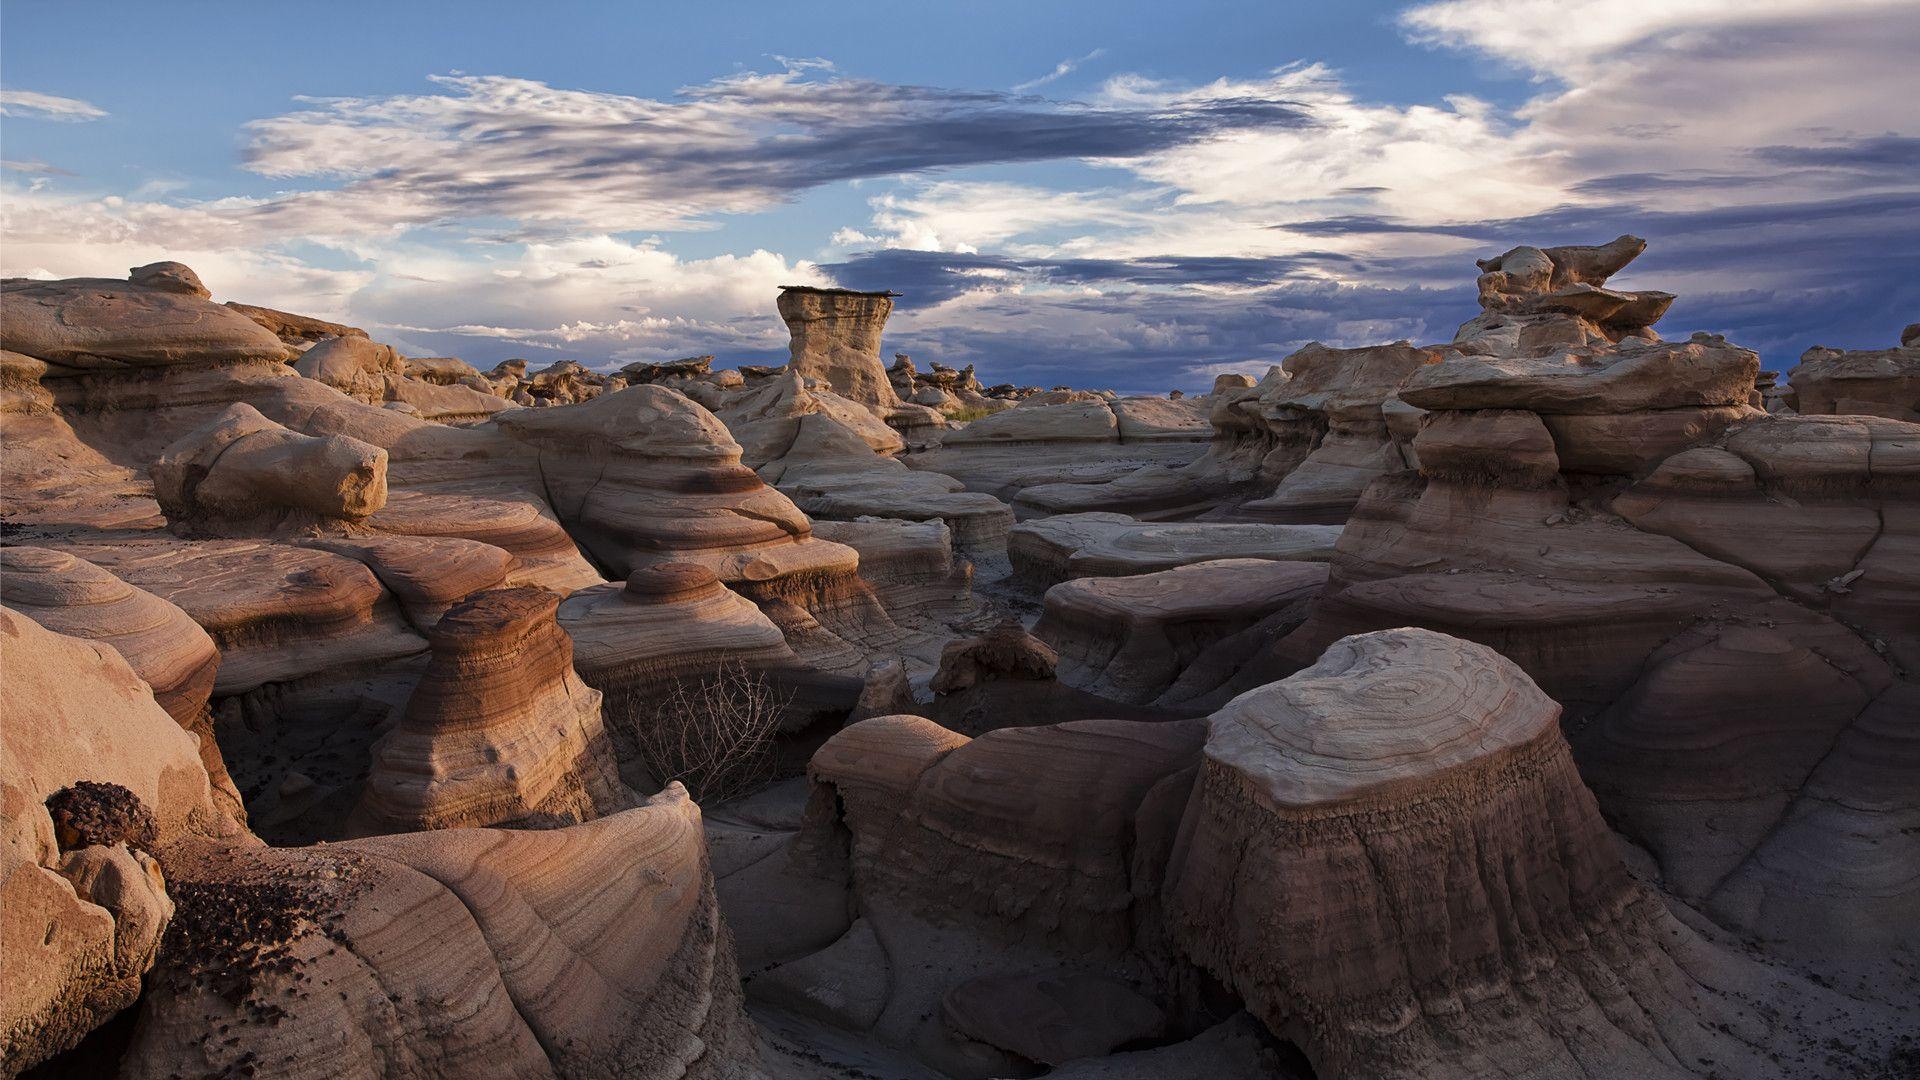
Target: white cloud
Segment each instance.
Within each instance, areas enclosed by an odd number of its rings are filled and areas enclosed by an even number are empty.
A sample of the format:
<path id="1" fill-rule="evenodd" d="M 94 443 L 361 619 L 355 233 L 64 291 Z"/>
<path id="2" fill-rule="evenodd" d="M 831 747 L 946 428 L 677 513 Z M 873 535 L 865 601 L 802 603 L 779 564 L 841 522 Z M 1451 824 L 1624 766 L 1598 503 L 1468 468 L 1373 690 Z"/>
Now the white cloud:
<path id="1" fill-rule="evenodd" d="M 1096 48 L 1082 56 L 1062 60 L 1048 73 L 1037 78 L 1016 84 L 1011 89 L 1023 92 L 1054 82 L 1074 72 L 1086 63 L 1105 55 L 1106 49 Z"/>
<path id="2" fill-rule="evenodd" d="M 11 89 L 0 89 L 0 115 L 22 118 L 80 122 L 104 118 L 108 115 L 106 111 L 84 100 L 30 91 Z"/>

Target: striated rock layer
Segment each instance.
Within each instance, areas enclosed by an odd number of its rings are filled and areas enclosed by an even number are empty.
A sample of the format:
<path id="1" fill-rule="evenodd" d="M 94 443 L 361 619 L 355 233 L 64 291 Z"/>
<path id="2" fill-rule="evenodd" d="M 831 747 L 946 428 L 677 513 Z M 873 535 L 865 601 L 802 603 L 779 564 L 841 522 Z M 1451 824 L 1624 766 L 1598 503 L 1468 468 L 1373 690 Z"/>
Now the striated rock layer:
<path id="1" fill-rule="evenodd" d="M 374 746 L 365 794 L 354 818 L 358 831 L 388 832 L 480 826 L 530 821 L 552 824 L 590 820 L 630 804 L 619 780 L 600 712 L 601 695 L 581 681 L 573 667 L 573 644 L 554 619 L 560 598 L 542 588 L 524 587 L 482 592 L 451 608 L 431 631 L 432 658 L 393 729 Z"/>
<path id="2" fill-rule="evenodd" d="M 255 1071 L 291 1078 L 485 1076 L 540 1077 L 744 1078 L 755 1074 L 757 1050 L 741 1004 L 730 944 L 714 899 L 697 809 L 676 784 L 646 805 L 586 824 L 548 830 L 467 829 L 366 839 L 316 848 L 207 851 L 182 865 L 174 877 L 179 906 L 121 1074 L 130 1078 Z"/>
<path id="3" fill-rule="evenodd" d="M 1338 641 L 1316 664 L 1286 680 L 1240 696 L 1212 717 L 1200 774 L 1165 881 L 1165 914 L 1174 946 L 1234 986 L 1271 1030 L 1294 1036 L 1322 1074 L 1419 1077 L 1495 1075 L 1541 1077 L 1799 1074 L 1833 1065 L 1799 1044 L 1722 980 L 1744 962 L 1710 960 L 1625 869 L 1558 729 L 1558 708 L 1513 664 L 1484 647 L 1405 628 Z M 1832 1004 L 1802 997 L 1807 1015 Z"/>

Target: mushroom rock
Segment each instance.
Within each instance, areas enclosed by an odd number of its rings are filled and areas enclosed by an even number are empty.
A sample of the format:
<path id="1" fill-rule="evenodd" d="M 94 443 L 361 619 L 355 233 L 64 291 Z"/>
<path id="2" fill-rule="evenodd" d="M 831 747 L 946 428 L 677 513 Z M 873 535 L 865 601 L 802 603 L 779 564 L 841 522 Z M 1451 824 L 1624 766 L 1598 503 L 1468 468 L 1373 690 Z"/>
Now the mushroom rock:
<path id="1" fill-rule="evenodd" d="M 1911 325 L 1896 348 L 1852 351 L 1815 346 L 1802 354 L 1798 365 L 1786 374 L 1791 388 L 1786 402 L 1801 415 L 1862 414 L 1920 423 L 1920 336 Z"/>
<path id="2" fill-rule="evenodd" d="M 451 606 L 472 594 L 518 582 L 508 580 L 517 566 L 515 557 L 500 547 L 468 539 L 434 536 L 374 536 L 308 539 L 302 545 L 352 558 L 365 564 L 400 605 L 409 624 L 419 631 L 428 631 Z"/>
<path id="3" fill-rule="evenodd" d="M 1238 697 L 1211 717 L 1199 774 L 1162 892 L 1174 947 L 1234 986 L 1270 1031 L 1290 1033 L 1322 1074 L 1410 1077 L 1643 1075 L 1686 1077 L 1710 1063 L 1712 1073 L 1776 1072 L 1790 1042 L 1751 1005 L 1688 950 L 1695 942 L 1629 874 L 1558 730 L 1558 708 L 1519 668 L 1489 649 L 1423 630 L 1401 629 L 1344 638 L 1298 675 Z"/>
<path id="4" fill-rule="evenodd" d="M 937 693 L 953 693 L 971 688 L 984 682 L 1004 679 L 1017 681 L 1048 680 L 1054 678 L 1058 657 L 1054 650 L 1024 630 L 1017 620 L 1008 619 L 981 636 L 951 641 L 942 649 L 938 669 L 929 686 Z"/>
<path id="5" fill-rule="evenodd" d="M 544 830 L 465 829 L 364 839 L 318 847 L 214 852 L 184 864 L 173 877 L 178 911 L 121 1070 L 130 1079 L 256 1069 L 294 1078 L 455 1075 L 688 1077 L 694 1080 L 745 1080 L 759 1071 L 754 1030 L 742 1011 L 733 952 L 713 894 L 698 809 L 676 783 L 643 806 L 583 824 Z M 450 1003 L 460 1003 L 459 1023 L 442 1023 Z"/>
<path id="6" fill-rule="evenodd" d="M 836 798 L 811 803 L 806 831 L 844 826 L 851 834 L 851 873 L 862 903 L 886 902 L 942 920 L 960 917 L 992 933 L 1028 935 L 1098 952 L 1123 949 L 1134 939 L 1135 901 L 1133 864 L 1139 816 L 1157 784 L 1193 764 L 1202 736 L 1201 722 L 1139 723 L 1100 719 L 995 731 L 970 740 L 918 716 L 885 716 L 862 721 L 840 731 L 813 755 L 808 775 Z M 827 821 L 828 807 L 837 807 L 838 819 Z"/>
<path id="7" fill-rule="evenodd" d="M 857 574 L 858 556 L 852 549 L 812 537 L 809 520 L 785 497 L 740 463 L 741 449 L 714 415 L 677 392 L 656 386 L 636 386 L 572 407 L 519 411 L 496 418 L 495 424 L 536 452 L 540 479 L 556 514 L 577 542 L 613 573 L 624 576 L 641 567 L 666 562 L 696 562 L 714 571 L 720 580 L 765 607 L 785 631 L 811 633 L 825 625 L 827 636 L 889 628 L 892 624 Z"/>
<path id="8" fill-rule="evenodd" d="M 1220 559 L 1260 558 L 1287 561 L 1325 561 L 1331 557 L 1341 526 L 1198 522 L 1180 523 L 1141 522 L 1121 513 L 1090 512 L 1035 519 L 1017 524 L 1009 533 L 1008 554 L 1016 575 L 1043 588 L 1072 578 L 1122 576 L 1151 573 L 1198 562 Z"/>
<path id="9" fill-rule="evenodd" d="M 229 301 L 225 306 L 245 316 L 276 335 L 282 341 L 297 348 L 317 343 L 333 337 L 368 337 L 364 330 L 342 324 L 258 306 Z"/>
<path id="10" fill-rule="evenodd" d="M 791 335 L 788 372 L 819 381 L 841 396 L 872 409 L 889 410 L 901 404 L 880 358 L 880 336 L 897 294 L 783 285 L 776 306 Z"/>
<path id="11" fill-rule="evenodd" d="M 0 574 L 5 574 L 5 604 L 55 633 L 111 645 L 150 688 L 159 705 L 198 740 L 198 754 L 218 800 L 228 813 L 244 820 L 244 812 L 214 736 L 208 707 L 221 657 L 212 639 L 180 607 L 123 581 L 99 566 L 65 552 L 40 547 L 0 547 Z"/>
<path id="12" fill-rule="evenodd" d="M 576 361 L 560 360 L 538 371 L 524 375 L 520 383 L 520 389 L 534 404 L 551 405 L 577 404 L 599 396 L 605 388 L 606 378 L 593 372 Z"/>
<path id="13" fill-rule="evenodd" d="M 6 348 L 72 371 L 108 371 L 187 364 L 282 363 L 289 351 L 279 338 L 244 315 L 205 299 L 203 294 L 185 287 L 179 274 L 156 274 L 137 282 L 107 279 L 11 280 L 0 285 L 0 321 L 6 325 Z"/>
<path id="14" fill-rule="evenodd" d="M 392 832 L 532 822 L 564 823 L 590 820 L 631 806 L 630 795 L 619 782 L 600 711 L 601 694 L 586 685 L 573 669 L 573 643 L 555 619 L 560 597 L 536 586 L 482 592 L 450 608 L 430 632 L 431 660 L 392 730 L 375 744 L 365 792 L 353 819 L 356 832 Z"/>
<path id="15" fill-rule="evenodd" d="M 174 530 L 188 536 L 211 536 L 258 533 L 329 523 L 363 521 L 386 503 L 388 451 L 348 436 L 311 437 L 285 428 L 245 403 L 235 403 L 199 428 L 170 445 L 152 466 L 155 495 Z"/>
<path id="16" fill-rule="evenodd" d="M 0 609 L 0 647 L 5 653 L 7 677 L 0 680 L 0 710 L 8 719 L 0 744 L 0 906 L 0 950 L 6 957 L 7 977 L 0 981 L 0 1067 L 14 1075 L 71 1046 L 136 999 L 173 909 L 157 857 L 193 837 L 233 836 L 242 831 L 217 807 L 194 738 L 157 703 L 145 682 L 109 644 L 59 634 L 10 609 Z"/>
<path id="17" fill-rule="evenodd" d="M 1149 574 L 1115 578 L 1079 578 L 1056 585 L 1045 593 L 1044 612 L 1033 633 L 1057 652 L 1061 682 L 1119 702 L 1151 704 L 1174 687 L 1211 647 L 1271 619 L 1289 630 L 1305 618 L 1305 608 L 1327 581 L 1325 564 L 1222 558 Z M 1223 678 L 1238 665 L 1222 664 L 1216 678 Z"/>

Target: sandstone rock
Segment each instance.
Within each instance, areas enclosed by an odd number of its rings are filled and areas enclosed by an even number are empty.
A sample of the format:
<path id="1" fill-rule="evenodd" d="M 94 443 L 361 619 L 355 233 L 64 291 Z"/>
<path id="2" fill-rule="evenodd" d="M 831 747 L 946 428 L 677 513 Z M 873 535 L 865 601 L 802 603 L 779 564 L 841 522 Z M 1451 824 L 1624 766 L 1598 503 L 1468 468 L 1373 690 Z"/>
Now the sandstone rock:
<path id="1" fill-rule="evenodd" d="M 778 301 L 779 311 L 791 334 L 789 372 L 818 381 L 845 398 L 869 407 L 890 408 L 900 403 L 880 359 L 880 337 L 895 294 L 784 285 Z"/>
<path id="2" fill-rule="evenodd" d="M 1151 573 L 1193 563 L 1221 559 L 1257 558 L 1290 561 L 1324 561 L 1330 557 L 1341 530 L 1339 526 L 1220 523 L 1151 523 L 1137 521 L 1125 515 L 1095 512 L 1036 519 L 1018 524 L 1009 534 L 1008 553 L 1017 575 L 1044 588 L 1072 578 L 1122 576 Z"/>
<path id="3" fill-rule="evenodd" d="M 1053 648 L 1059 656 L 1058 675 L 1063 683 L 1121 702 L 1146 704 L 1162 696 L 1209 647 L 1279 614 L 1295 625 L 1304 617 L 1306 606 L 1327 580 L 1325 564 L 1224 558 L 1137 576 L 1070 579 L 1047 590 L 1044 615 L 1034 629 L 1035 636 Z"/>
<path id="4" fill-rule="evenodd" d="M 169 446 L 152 466 L 155 495 L 173 528 L 184 535 L 203 536 L 257 534 L 330 522 L 363 521 L 386 504 L 387 451 L 347 436 L 310 437 L 284 428 L 247 404 L 233 404 L 204 426 Z"/>
<path id="5" fill-rule="evenodd" d="M 887 954 L 868 921 L 856 919 L 845 935 L 828 948 L 776 967 L 749 982 L 747 991 L 753 999 L 796 1011 L 848 1030 L 865 1031 L 877 1022 L 889 999 L 890 970 Z"/>
<path id="6" fill-rule="evenodd" d="M 451 357 L 406 357 L 402 363 L 402 373 L 406 378 L 441 386 L 469 385 L 468 380 L 479 379 L 481 375 L 473 366 L 462 360 Z"/>
<path id="7" fill-rule="evenodd" d="M 929 686 L 937 693 L 954 693 L 994 679 L 1028 680 L 1051 679 L 1059 659 L 1049 646 L 1024 631 L 1017 621 L 1007 620 L 982 636 L 950 642 L 941 652 L 939 668 Z"/>
<path id="8" fill-rule="evenodd" d="M 275 334 L 284 343 L 297 347 L 314 344 L 332 337 L 367 337 L 365 330 L 346 325 L 262 307 L 229 301 L 225 306 L 247 317 Z"/>
<path id="9" fill-rule="evenodd" d="M 1801 415 L 1867 414 L 1920 423 L 1920 337 L 1915 337 L 1910 326 L 1899 347 L 1882 350 L 1846 351 L 1815 346 L 1802 354 L 1799 364 L 1786 374 L 1792 388 L 1786 400 Z"/>
<path id="10" fill-rule="evenodd" d="M 1427 409 L 1480 409 L 1525 408 L 1544 414 L 1613 414 L 1694 406 L 1744 406 L 1760 364 L 1756 355 L 1712 335 L 1696 334 L 1690 342 L 1625 346 L 1614 349 L 1571 350 L 1536 359 L 1514 357 L 1458 356 L 1417 373 L 1399 394 L 1408 404 Z"/>
<path id="11" fill-rule="evenodd" d="M 543 589 L 525 587 L 482 592 L 452 607 L 431 631 L 432 658 L 394 728 L 375 745 L 365 795 L 355 815 L 356 832 L 391 832 L 483 826 L 521 822 L 566 823 L 590 820 L 629 806 L 629 796 L 620 783 L 600 712 L 601 696 L 574 674 L 572 641 L 554 619 L 560 598 Z"/>
<path id="12" fill-rule="evenodd" d="M 1741 1002 L 1702 991 L 1682 967 L 1682 932 L 1625 871 L 1591 796 L 1582 788 L 1557 723 L 1558 709 L 1517 667 L 1487 649 L 1417 629 L 1349 637 L 1293 678 L 1243 695 L 1212 717 L 1199 780 L 1165 888 L 1169 927 L 1178 948 L 1234 984 L 1272 1031 L 1290 1025 L 1318 1071 L 1386 1076 L 1583 1075 L 1594 1069 L 1685 1077 L 1706 1059 L 1736 1070 L 1754 1068 L 1788 1041 L 1747 1026 L 1759 1019 Z M 1722 1035 L 1728 1019 L 1743 1025 L 1742 1038 Z"/>
<path id="13" fill-rule="evenodd" d="M 146 287 L 161 291 L 176 292 L 207 299 L 212 295 L 193 270 L 180 262 L 164 261 L 129 269 L 129 282 L 134 285 Z"/>
<path id="14" fill-rule="evenodd" d="M 48 281 L 12 280 L 0 286 L 0 321 L 4 321 L 6 348 L 73 370 L 109 370 L 184 364 L 282 361 L 288 350 L 279 338 L 240 313 L 208 301 L 199 292 L 181 289 L 179 276 L 163 276 L 158 284 L 95 279 Z"/>
<path id="15" fill-rule="evenodd" d="M 1133 864 L 1136 817 L 1155 785 L 1192 764 L 1202 734 L 1197 721 L 1158 724 L 1092 720 L 1035 728 L 1009 728 L 969 740 L 919 717 L 897 716 L 866 720 L 842 730 L 816 752 L 808 768 L 815 785 L 831 787 L 852 837 L 851 871 L 859 893 L 946 919 L 963 918 L 999 934 L 1014 930 L 1094 951 L 1122 948 L 1133 938 Z M 808 828 L 831 828 L 836 822 L 812 815 Z M 833 803 L 815 800 L 810 815 Z"/>
<path id="16" fill-rule="evenodd" d="M 127 1077 L 156 1078 L 183 1071 L 266 1069 L 293 1078 L 396 1075 L 583 1076 L 673 1076 L 743 1080 L 757 1071 L 757 1049 L 740 1001 L 732 955 L 706 867 L 698 810 L 677 785 L 635 809 L 581 825 L 549 830 L 467 829 L 376 838 L 320 847 L 212 853 L 181 868 L 174 884 L 180 910 L 122 1069 Z M 463 1007 L 459 1024 L 442 1022 L 455 1002 Z"/>
<path id="17" fill-rule="evenodd" d="M 149 686 L 157 703 L 198 740 L 198 754 L 223 811 L 244 820 L 244 812 L 215 740 L 208 707 L 221 657 L 212 640 L 182 609 L 157 596 L 130 585 L 90 562 L 61 551 L 24 546 L 0 548 L 0 574 L 5 575 L 5 604 L 56 633 L 110 645 Z"/>
<path id="18" fill-rule="evenodd" d="M 0 794 L 7 808 L 0 834 L 0 944 L 6 957 L 7 977 L 0 981 L 0 1063 L 12 1075 L 66 1049 L 135 1000 L 173 910 L 155 854 L 195 836 L 223 836 L 238 830 L 215 805 L 194 739 L 156 703 L 148 687 L 111 646 L 54 633 L 10 609 L 0 609 L 0 646 L 4 647 L 7 676 L 0 683 L 0 709 L 7 718 L 6 738 L 0 741 Z M 48 800 L 81 783 L 105 784 L 150 821 L 150 834 L 100 833 L 71 833 L 63 845 Z"/>
<path id="19" fill-rule="evenodd" d="M 409 627 L 379 579 L 362 563 L 333 553 L 259 541 L 211 541 L 191 544 L 138 540 L 73 546 L 72 550 L 132 585 L 159 596 L 186 611 L 220 649 L 221 659 L 213 689 L 216 698 L 242 694 L 270 683 L 285 683 L 422 653 L 428 643 Z"/>

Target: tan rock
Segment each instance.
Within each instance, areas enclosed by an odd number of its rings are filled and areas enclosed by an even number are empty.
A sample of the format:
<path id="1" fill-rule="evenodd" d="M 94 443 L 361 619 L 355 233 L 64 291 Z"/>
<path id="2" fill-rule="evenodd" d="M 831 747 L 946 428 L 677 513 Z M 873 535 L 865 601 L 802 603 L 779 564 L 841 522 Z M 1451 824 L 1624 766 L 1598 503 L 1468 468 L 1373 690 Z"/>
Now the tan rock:
<path id="1" fill-rule="evenodd" d="M 1210 647 L 1277 615 L 1296 626 L 1328 577 L 1325 564 L 1247 559 L 1223 559 L 1195 563 L 1159 572 L 1115 578 L 1086 577 L 1062 582 L 1046 591 L 1044 612 L 1033 633 L 1059 653 L 1058 675 L 1063 683 L 1118 701 L 1145 704 L 1167 692 Z"/>
<path id="2" fill-rule="evenodd" d="M 272 332 L 285 343 L 297 347 L 317 343 L 331 337 L 367 337 L 366 332 L 359 328 L 268 308 L 228 301 L 226 306 L 242 314 Z"/>
<path id="3" fill-rule="evenodd" d="M 257 534 L 327 522 L 363 521 L 386 504 L 387 451 L 348 436 L 309 437 L 269 420 L 250 405 L 236 403 L 167 448 L 152 466 L 155 495 L 174 530 L 188 536 Z"/>
<path id="4" fill-rule="evenodd" d="M 1096 512 L 1035 519 L 1017 524 L 1009 534 L 1008 553 L 1016 573 L 1034 584 L 1046 586 L 1077 577 L 1108 577 L 1150 573 L 1198 562 L 1220 559 L 1258 558 L 1291 561 L 1326 561 L 1340 535 L 1340 526 L 1194 522 L 1188 523 L 1154 523 L 1137 521 L 1125 515 Z"/>
<path id="5" fill-rule="evenodd" d="M 554 619 L 560 598 L 542 588 L 524 587 L 482 592 L 452 607 L 431 630 L 432 658 L 394 728 L 374 746 L 365 792 L 352 826 L 356 831 L 381 833 L 482 826 L 521 822 L 568 823 L 589 820 L 631 806 L 630 795 L 620 783 L 600 712 L 601 695 L 583 683 L 573 669 L 573 642 Z"/>
<path id="6" fill-rule="evenodd" d="M 0 682 L 0 711 L 6 718 L 6 738 L 0 741 L 0 797 L 6 809 L 0 834 L 0 949 L 6 957 L 7 978 L 0 980 L 0 1062 L 11 1075 L 70 1047 L 136 998 L 173 910 L 155 854 L 194 836 L 224 835 L 239 831 L 215 805 L 194 738 L 156 703 L 148 687 L 111 646 L 51 632 L 12 610 L 0 609 L 0 646 L 8 676 Z M 49 798 L 82 782 L 114 786 L 152 831 L 70 834 L 63 845 L 48 805 Z"/>
<path id="7" fill-rule="evenodd" d="M 892 293 L 786 286 L 781 291 L 777 307 L 791 334 L 789 372 L 818 381 L 837 394 L 862 405 L 885 409 L 900 404 L 881 359 L 880 340 L 886 319 L 892 310 Z"/>
<path id="8" fill-rule="evenodd" d="M 676 784 L 638 808 L 585 824 L 546 830 L 465 829 L 366 839 L 321 847 L 212 853 L 181 868 L 175 886 L 184 930 L 157 970 L 122 1071 L 131 1078 L 162 1078 L 177 1072 L 261 1068 L 298 1080 L 388 1076 L 683 1076 L 698 1080 L 745 1080 L 759 1070 L 753 1030 L 741 1010 L 736 969 L 707 870 L 699 811 Z M 444 1022 L 457 1002 L 459 1023 Z"/>
<path id="9" fill-rule="evenodd" d="M 5 321 L 5 348 L 71 369 L 104 370 L 184 364 L 210 364 L 254 361 L 279 362 L 287 355 L 287 348 L 276 336 L 243 315 L 205 299 L 203 294 L 182 287 L 185 279 L 175 274 L 159 274 L 145 283 L 104 279 L 16 280 L 0 285 L 0 321 Z"/>

